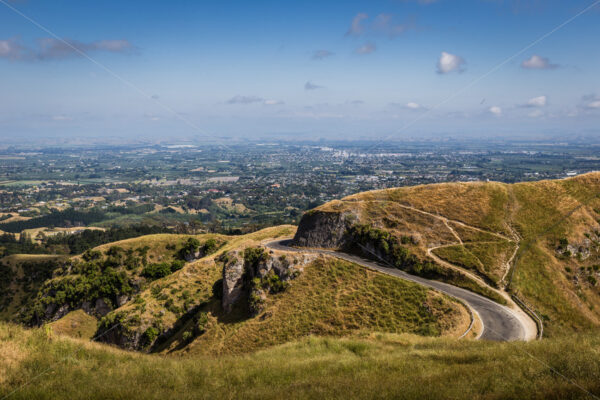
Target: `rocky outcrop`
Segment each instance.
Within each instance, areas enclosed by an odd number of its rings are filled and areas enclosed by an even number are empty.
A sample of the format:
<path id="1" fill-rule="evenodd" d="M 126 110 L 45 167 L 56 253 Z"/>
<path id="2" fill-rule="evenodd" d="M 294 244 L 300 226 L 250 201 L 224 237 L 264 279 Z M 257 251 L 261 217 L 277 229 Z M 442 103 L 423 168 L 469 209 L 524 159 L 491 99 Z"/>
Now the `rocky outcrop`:
<path id="1" fill-rule="evenodd" d="M 356 221 L 356 216 L 351 213 L 346 213 L 330 212 L 318 210 L 313 210 L 304 214 L 301 220 L 292 244 L 296 246 L 339 249 L 344 245 L 347 240 L 347 231 Z"/>
<path id="2" fill-rule="evenodd" d="M 237 252 L 233 253 L 229 253 L 224 257 L 223 276 L 223 289 L 222 306 L 226 312 L 230 312 L 235 302 L 237 302 L 243 293 L 244 285 L 244 279 L 245 267 L 243 257 Z"/>
<path id="3" fill-rule="evenodd" d="M 264 301 L 269 290 L 268 285 L 262 285 L 261 282 L 266 282 L 270 276 L 272 281 L 287 283 L 300 275 L 304 266 L 314 259 L 315 255 L 292 255 L 269 252 L 262 248 L 256 248 L 258 256 L 252 259 L 245 257 L 243 252 L 231 252 L 224 254 L 222 258 L 224 262 L 223 271 L 223 282 L 222 305 L 225 312 L 230 312 L 235 304 L 243 297 L 259 299 Z M 259 310 L 250 310 L 255 313 Z"/>

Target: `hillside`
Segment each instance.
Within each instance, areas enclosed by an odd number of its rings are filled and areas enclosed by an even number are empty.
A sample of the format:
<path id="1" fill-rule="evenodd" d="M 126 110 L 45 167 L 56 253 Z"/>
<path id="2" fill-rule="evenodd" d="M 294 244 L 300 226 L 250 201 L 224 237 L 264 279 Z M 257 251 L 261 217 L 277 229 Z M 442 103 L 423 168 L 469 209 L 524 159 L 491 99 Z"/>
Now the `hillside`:
<path id="1" fill-rule="evenodd" d="M 5 316 L 34 326 L 48 323 L 54 333 L 79 338 L 92 338 L 128 349 L 175 354 L 200 354 L 209 355 L 245 353 L 311 335 L 326 336 L 352 336 L 374 332 L 413 333 L 428 336 L 460 337 L 470 325 L 471 316 L 464 305 L 444 295 L 416 284 L 368 270 L 361 266 L 332 258 L 269 250 L 264 247 L 264 243 L 294 235 L 295 226 L 279 226 L 240 236 L 159 234 L 124 240 L 100 246 L 75 257 L 51 259 L 45 266 L 46 275 L 37 280 L 17 309 L 13 300 Z M 35 256 L 41 261 L 48 257 Z"/>
<path id="2" fill-rule="evenodd" d="M 491 297 L 490 290 L 510 301 L 508 294 L 515 294 L 533 308 L 544 321 L 545 335 L 551 335 L 593 328 L 600 324 L 600 292 L 597 281 L 600 277 L 600 197 L 600 173 L 591 173 L 568 179 L 512 184 L 490 182 L 437 184 L 367 192 L 325 204 L 309 212 L 303 217 L 294 240 L 297 246 L 335 248 L 383 259 L 409 272 L 447 281 Z"/>
<path id="3" fill-rule="evenodd" d="M 11 399 L 54 398 L 84 399 L 103 398 L 152 399 L 181 398 L 310 399 L 319 398 L 348 399 L 395 398 L 400 399 L 431 398 L 508 399 L 589 399 L 588 392 L 600 394 L 600 372 L 598 368 L 598 351 L 600 340 L 597 335 L 582 334 L 534 342 L 500 343 L 420 337 L 412 335 L 374 334 L 342 339 L 310 337 L 246 355 L 211 357 L 201 356 L 167 357 L 122 351 L 102 344 L 52 335 L 43 329 L 26 330 L 17 326 L 0 323 L 0 398 L 12 392 Z M 561 376 L 553 373 L 549 366 L 559 371 Z"/>

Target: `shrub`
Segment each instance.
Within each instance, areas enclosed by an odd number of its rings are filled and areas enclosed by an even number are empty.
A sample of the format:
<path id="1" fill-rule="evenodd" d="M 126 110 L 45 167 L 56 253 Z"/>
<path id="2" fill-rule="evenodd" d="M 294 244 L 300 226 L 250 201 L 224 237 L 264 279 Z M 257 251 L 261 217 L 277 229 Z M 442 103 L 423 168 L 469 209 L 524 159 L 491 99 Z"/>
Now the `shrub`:
<path id="1" fill-rule="evenodd" d="M 215 239 L 214 238 L 210 238 L 204 243 L 203 247 L 203 251 L 204 255 L 209 255 L 213 253 L 217 250 L 217 243 Z"/>
<path id="2" fill-rule="evenodd" d="M 146 346 L 150 345 L 155 341 L 158 336 L 160 332 L 156 328 L 151 326 L 152 327 L 147 328 L 143 335 L 144 345 Z"/>
<path id="3" fill-rule="evenodd" d="M 186 263 L 182 260 L 173 260 L 171 264 L 171 271 L 174 272 L 179 270 L 182 269 L 185 264 Z"/>
<path id="4" fill-rule="evenodd" d="M 184 245 L 179 252 L 179 258 L 184 259 L 188 256 L 195 253 L 199 248 L 200 247 L 200 243 L 197 239 L 192 237 L 188 239 L 188 240 Z"/>
<path id="5" fill-rule="evenodd" d="M 286 290 L 289 285 L 289 283 L 281 280 L 279 276 L 272 272 L 267 275 L 267 276 L 263 278 L 261 282 L 261 286 L 266 290 L 267 290 L 271 293 L 278 293 Z"/>
<path id="6" fill-rule="evenodd" d="M 194 328 L 196 332 L 196 334 L 201 334 L 205 332 L 208 324 L 208 314 L 205 312 L 201 312 L 196 316 L 195 320 L 195 324 Z"/>
<path id="7" fill-rule="evenodd" d="M 193 333 L 190 331 L 185 331 L 182 336 L 183 341 L 185 342 L 189 342 L 192 338 L 193 337 Z"/>
<path id="8" fill-rule="evenodd" d="M 262 248 L 259 247 L 255 248 L 246 248 L 244 251 L 244 261 L 247 266 L 255 267 L 260 262 L 268 260 L 268 253 Z"/>
<path id="9" fill-rule="evenodd" d="M 160 279 L 169 275 L 172 274 L 171 265 L 165 262 L 157 264 L 151 264 L 145 267 L 142 271 L 142 276 L 152 280 Z"/>

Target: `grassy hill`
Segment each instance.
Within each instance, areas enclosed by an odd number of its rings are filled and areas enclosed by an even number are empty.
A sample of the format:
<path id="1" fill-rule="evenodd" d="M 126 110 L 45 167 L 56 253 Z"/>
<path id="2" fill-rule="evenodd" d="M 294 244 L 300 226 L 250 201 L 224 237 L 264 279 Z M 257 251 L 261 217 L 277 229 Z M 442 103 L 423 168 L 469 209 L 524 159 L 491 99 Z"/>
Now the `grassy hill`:
<path id="1" fill-rule="evenodd" d="M 381 256 L 395 242 L 410 254 L 401 254 L 406 264 L 414 263 L 424 270 L 433 270 L 439 279 L 452 281 L 453 277 L 439 268 L 441 259 L 463 272 L 461 279 L 452 283 L 483 293 L 483 285 L 516 294 L 538 312 L 544 320 L 547 335 L 553 335 L 593 328 L 600 325 L 600 196 L 600 173 L 591 173 L 569 179 L 511 184 L 488 182 L 438 184 L 365 192 L 323 205 L 308 213 L 300 224 L 296 240 L 300 245 L 357 248 L 358 244 Z"/>
<path id="2" fill-rule="evenodd" d="M 226 244 L 214 254 L 188 264 L 174 274 L 153 282 L 131 301 L 110 313 L 102 322 L 107 329 L 118 322 L 119 337 L 134 338 L 144 335 L 150 329 L 156 329 L 157 334 L 166 336 L 150 350 L 159 352 L 197 354 L 234 354 L 252 351 L 309 335 L 336 336 L 352 335 L 362 331 L 371 332 L 375 331 L 396 333 L 411 332 L 433 336 L 460 336 L 468 327 L 471 318 L 463 306 L 448 298 L 414 284 L 392 277 L 372 272 L 356 265 L 329 258 L 304 261 L 303 272 L 281 293 L 268 296 L 261 312 L 257 316 L 248 311 L 248 302 L 242 301 L 229 314 L 223 310 L 220 295 L 224 256 L 250 248 L 258 248 L 263 241 L 293 235 L 295 227 L 285 226 L 265 229 L 252 234 L 229 238 Z M 293 254 L 276 254 L 277 257 L 298 257 Z"/>
<path id="3" fill-rule="evenodd" d="M 584 334 L 535 342 L 497 343 L 420 337 L 412 335 L 374 334 L 348 338 L 324 338 L 310 337 L 245 355 L 210 357 L 205 356 L 171 357 L 128 352 L 104 345 L 77 339 L 53 336 L 43 329 L 26 330 L 17 326 L 0 323 L 0 396 L 11 393 L 13 399 L 51 398 L 89 399 L 112 398 L 145 399 L 182 398 L 314 399 L 383 398 L 410 399 L 418 398 L 527 399 L 579 399 L 590 398 L 586 391 L 600 395 L 600 370 L 598 366 L 600 339 L 597 335 Z M 562 376 L 556 375 L 550 368 L 560 372 Z"/>
<path id="4" fill-rule="evenodd" d="M 263 242 L 294 235 L 294 226 L 279 226 L 240 236 L 159 234 L 129 239 L 100 246 L 68 260 L 63 258 L 49 270 L 45 280 L 38 282 L 21 307 L 21 320 L 34 324 L 48 323 L 54 333 L 79 338 L 97 337 L 102 341 L 132 349 L 173 354 L 196 354 L 209 355 L 246 353 L 311 335 L 324 336 L 351 336 L 374 332 L 397 333 L 414 333 L 427 336 L 461 337 L 470 324 L 470 315 L 462 304 L 433 291 L 397 278 L 377 273 L 356 265 L 329 257 L 306 256 L 278 251 L 265 251 Z M 244 283 L 244 294 L 230 312 L 222 308 L 224 265 L 238 259 L 247 269 L 246 250 L 256 250 L 266 258 L 297 266 L 298 272 L 293 279 L 281 284 L 281 291 L 266 290 L 258 312 L 251 311 L 250 282 Z M 199 250 L 210 240 L 214 240 L 214 250 L 185 262 L 181 255 L 191 239 L 197 240 Z"/>

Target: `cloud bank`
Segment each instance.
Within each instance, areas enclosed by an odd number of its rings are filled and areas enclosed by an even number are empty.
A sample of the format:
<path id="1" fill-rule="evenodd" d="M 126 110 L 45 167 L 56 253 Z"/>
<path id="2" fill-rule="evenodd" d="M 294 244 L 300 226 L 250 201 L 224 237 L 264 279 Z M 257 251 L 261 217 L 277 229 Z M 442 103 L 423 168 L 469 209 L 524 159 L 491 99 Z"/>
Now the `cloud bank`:
<path id="1" fill-rule="evenodd" d="M 127 40 L 100 40 L 87 43 L 69 39 L 61 40 L 53 38 L 43 38 L 38 40 L 36 46 L 32 47 L 28 47 L 23 44 L 20 39 L 14 38 L 4 40 L 0 40 L 0 58 L 8 59 L 12 61 L 37 61 L 58 60 L 81 56 L 81 53 L 107 52 L 112 53 L 132 53 L 136 48 Z"/>

